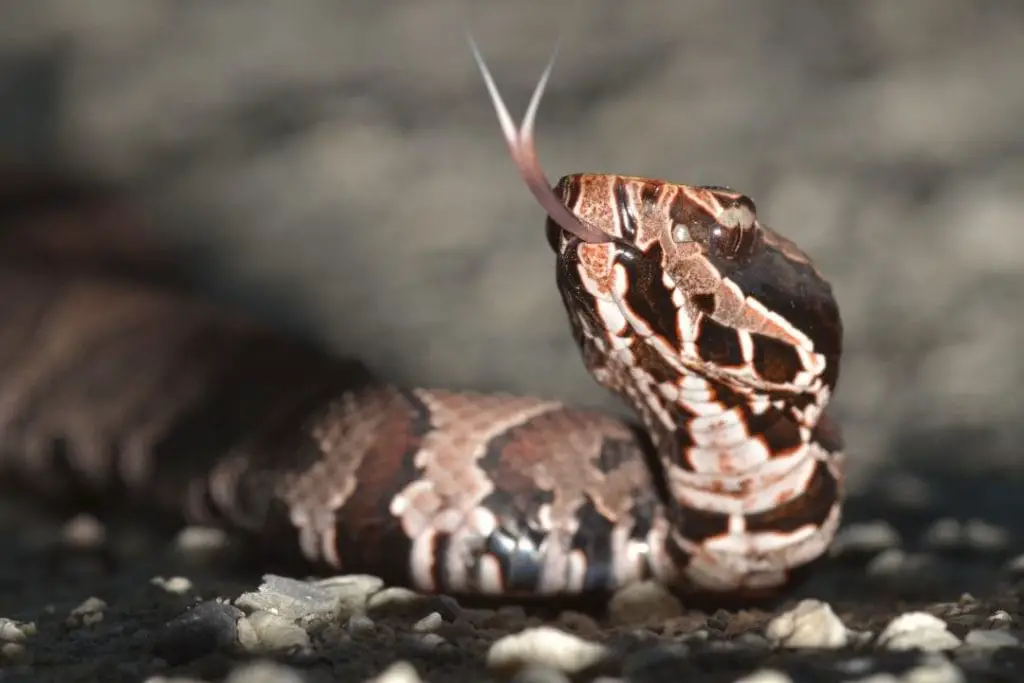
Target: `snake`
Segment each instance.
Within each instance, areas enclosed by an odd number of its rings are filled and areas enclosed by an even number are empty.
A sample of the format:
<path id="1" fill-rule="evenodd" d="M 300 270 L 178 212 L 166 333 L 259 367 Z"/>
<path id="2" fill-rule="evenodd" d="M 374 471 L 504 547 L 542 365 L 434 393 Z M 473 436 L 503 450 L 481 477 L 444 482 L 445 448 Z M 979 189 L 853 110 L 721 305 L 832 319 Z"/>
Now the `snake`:
<path id="1" fill-rule="evenodd" d="M 842 339 L 840 313 L 830 284 L 799 246 L 760 221 L 752 198 L 723 186 L 697 186 L 616 174 L 573 173 L 551 185 L 539 163 L 533 136 L 537 111 L 554 63 L 552 53 L 520 126 L 515 125 L 472 36 L 468 39 L 517 169 L 545 214 L 545 239 L 554 254 L 555 282 L 584 365 L 594 381 L 633 409 L 631 418 L 535 396 L 401 386 L 379 376 L 363 363 L 214 304 L 190 289 L 117 226 L 129 222 L 121 213 L 86 210 L 85 228 L 60 216 L 31 221 L 6 189 L 0 250 L 0 480 L 54 501 L 114 503 L 184 523 L 218 526 L 274 552 L 333 573 L 368 573 L 424 593 L 548 598 L 611 591 L 649 580 L 683 593 L 756 594 L 784 589 L 800 571 L 825 555 L 841 521 L 843 498 L 843 436 L 825 409 L 838 381 Z"/>

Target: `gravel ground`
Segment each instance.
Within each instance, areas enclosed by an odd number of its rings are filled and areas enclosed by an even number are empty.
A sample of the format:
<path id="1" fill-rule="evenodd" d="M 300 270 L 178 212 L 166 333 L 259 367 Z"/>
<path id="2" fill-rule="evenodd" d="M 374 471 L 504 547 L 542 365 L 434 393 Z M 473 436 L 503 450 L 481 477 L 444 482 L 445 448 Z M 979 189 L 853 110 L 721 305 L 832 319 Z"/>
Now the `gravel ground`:
<path id="1" fill-rule="evenodd" d="M 1024 5 L 1012 1 L 840 0 L 696 0 L 672 3 L 400 2 L 115 0 L 7 0 L 0 28 L 0 151 L 5 158 L 61 166 L 123 185 L 184 262 L 191 264 L 211 296 L 366 358 L 398 381 L 535 393 L 617 409 L 583 373 L 554 289 L 538 211 L 511 166 L 460 31 L 469 22 L 514 108 L 522 106 L 559 32 L 563 46 L 540 122 L 541 154 L 553 177 L 572 170 L 609 170 L 738 187 L 756 198 L 762 218 L 803 244 L 834 282 L 846 325 L 844 368 L 835 407 L 850 441 L 850 519 L 835 559 L 784 605 L 705 613 L 654 595 L 657 615 L 640 624 L 620 614 L 527 614 L 512 605 L 492 611 L 441 601 L 414 602 L 361 578 L 300 585 L 262 578 L 261 566 L 237 567 L 198 529 L 170 542 L 144 529 L 114 530 L 80 518 L 67 525 L 16 506 L 0 514 L 0 640 L 1 680 L 142 680 L 156 674 L 232 680 L 289 680 L 263 665 L 229 674 L 242 660 L 272 656 L 311 680 L 364 680 L 403 658 L 426 680 L 471 680 L 517 674 L 523 682 L 597 678 L 731 680 L 769 666 L 798 680 L 933 681 L 1024 679 L 1014 558 L 1020 550 L 1022 421 L 1024 254 L 1014 239 L 1024 207 L 1024 89 L 1018 85 L 1024 57 Z M 580 646 L 580 659 L 519 670 L 504 636 L 546 624 L 601 647 Z M 908 641 L 943 654 L 902 651 Z M 407 669 L 396 668 L 392 680 L 415 680 Z"/>

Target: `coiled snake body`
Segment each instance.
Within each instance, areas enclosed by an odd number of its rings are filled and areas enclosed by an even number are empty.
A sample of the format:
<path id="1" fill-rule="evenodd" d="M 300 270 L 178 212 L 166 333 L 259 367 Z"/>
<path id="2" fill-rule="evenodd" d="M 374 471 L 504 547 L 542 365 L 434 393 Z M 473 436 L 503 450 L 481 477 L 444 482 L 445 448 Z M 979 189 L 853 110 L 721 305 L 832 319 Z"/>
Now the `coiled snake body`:
<path id="1" fill-rule="evenodd" d="M 249 534 L 281 553 L 294 552 L 336 571 L 368 571 L 422 591 L 537 596 L 608 590 L 651 577 L 677 590 L 754 592 L 783 586 L 792 571 L 823 554 L 840 520 L 841 439 L 823 412 L 837 381 L 842 331 L 830 286 L 798 247 L 759 222 L 751 199 L 725 188 L 678 185 L 652 179 L 592 174 L 566 175 L 552 189 L 536 161 L 531 128 L 551 64 L 538 85 L 521 129 L 514 128 L 483 61 L 472 45 L 513 154 L 527 184 L 548 213 L 547 233 L 556 255 L 557 284 L 585 364 L 597 381 L 634 407 L 642 425 L 536 398 L 396 387 L 375 377 L 357 361 L 336 357 L 205 305 L 166 283 L 150 283 L 94 258 L 39 257 L 23 250 L 0 265 L 4 327 L 0 331 L 0 473 L 60 498 L 86 492 Z"/>

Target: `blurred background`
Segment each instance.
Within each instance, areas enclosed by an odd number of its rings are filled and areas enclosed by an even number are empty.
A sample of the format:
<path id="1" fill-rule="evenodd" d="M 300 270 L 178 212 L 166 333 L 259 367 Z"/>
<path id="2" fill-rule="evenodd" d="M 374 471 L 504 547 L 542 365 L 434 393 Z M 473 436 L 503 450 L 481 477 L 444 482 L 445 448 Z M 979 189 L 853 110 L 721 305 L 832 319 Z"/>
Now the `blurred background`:
<path id="1" fill-rule="evenodd" d="M 883 515 L 908 526 L 948 514 L 1014 524 L 1024 511 L 1020 463 L 1024 418 L 1024 132 L 1024 4 L 1010 0 L 839 0 L 507 1 L 171 0 L 5 0 L 0 28 L 0 161 L 59 169 L 120 187 L 211 297 L 358 356 L 397 382 L 534 393 L 621 411 L 583 372 L 553 281 L 553 260 L 542 233 L 543 218 L 510 161 L 462 31 L 471 26 L 516 117 L 521 112 L 558 36 L 562 48 L 539 120 L 539 151 L 551 179 L 572 171 L 622 172 L 690 183 L 728 185 L 754 196 L 763 220 L 800 243 L 834 284 L 846 326 L 844 365 L 834 409 L 846 428 L 853 518 Z"/>

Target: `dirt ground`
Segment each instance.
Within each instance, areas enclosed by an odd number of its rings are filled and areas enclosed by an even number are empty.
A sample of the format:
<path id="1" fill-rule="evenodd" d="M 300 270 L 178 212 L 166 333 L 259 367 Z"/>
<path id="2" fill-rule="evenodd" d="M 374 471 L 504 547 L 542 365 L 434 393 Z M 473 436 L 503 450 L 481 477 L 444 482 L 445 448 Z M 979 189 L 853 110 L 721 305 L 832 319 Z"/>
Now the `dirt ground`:
<path id="1" fill-rule="evenodd" d="M 0 154 L 4 159 L 60 167 L 122 186 L 212 297 L 365 358 L 381 372 L 401 382 L 533 393 L 622 410 L 584 374 L 553 285 L 541 214 L 511 166 L 462 29 L 471 26 L 513 110 L 520 111 L 558 36 L 562 46 L 539 122 L 539 151 L 551 177 L 582 170 L 621 172 L 692 183 L 730 185 L 755 197 L 761 219 L 802 244 L 834 284 L 845 324 L 844 364 L 834 408 L 849 441 L 849 537 L 856 548 L 810 581 L 788 605 L 706 614 L 690 610 L 643 629 L 659 643 L 691 648 L 670 665 L 703 667 L 705 680 L 732 680 L 775 662 L 797 680 L 866 680 L 878 656 L 899 677 L 909 678 L 920 663 L 885 650 L 858 670 L 856 646 L 824 652 L 758 647 L 767 620 L 804 595 L 826 600 L 849 630 L 877 634 L 899 613 L 921 608 L 940 616 L 961 644 L 940 656 L 972 680 L 1023 680 L 1014 557 L 1021 551 L 1021 449 L 1024 375 L 1023 250 L 1016 245 L 1024 207 L 1024 87 L 1024 5 L 1010 1 L 919 0 L 611 2 L 465 1 L 342 3 L 326 0 L 198 2 L 163 0 L 9 0 L 0 27 Z M 238 659 L 227 644 L 191 658 L 155 655 L 151 640 L 202 597 L 234 599 L 259 585 L 260 567 L 240 573 L 179 557 L 178 546 L 137 531 L 69 550 L 67 529 L 17 506 L 2 516 L 0 588 L 0 645 L 0 680 L 139 680 L 167 672 L 213 680 L 227 676 Z M 484 653 L 500 635 L 529 625 L 513 613 L 494 633 L 479 625 L 489 617 L 441 613 L 445 623 L 472 623 L 475 635 L 464 648 L 406 651 L 394 645 L 435 609 L 394 623 L 372 619 L 369 634 L 354 654 L 316 637 L 296 669 L 313 680 L 359 680 L 383 671 L 401 649 L 430 680 L 476 680 L 485 675 Z M 602 617 L 580 630 L 623 647 L 618 628 Z M 100 619 L 70 613 L 93 595 L 107 602 Z M 181 574 L 192 586 L 177 592 L 152 584 L 153 577 Z M 634 669 L 599 673 L 648 681 Z M 230 612 L 214 613 L 214 623 L 233 623 Z M 741 643 L 721 656 L 715 642 Z M 257 668 L 237 675 L 279 677 Z"/>

